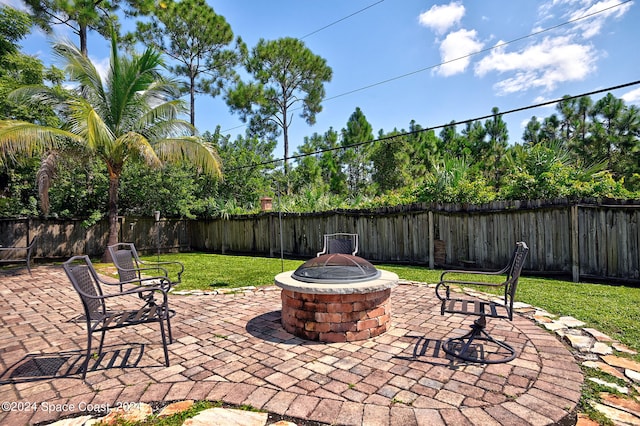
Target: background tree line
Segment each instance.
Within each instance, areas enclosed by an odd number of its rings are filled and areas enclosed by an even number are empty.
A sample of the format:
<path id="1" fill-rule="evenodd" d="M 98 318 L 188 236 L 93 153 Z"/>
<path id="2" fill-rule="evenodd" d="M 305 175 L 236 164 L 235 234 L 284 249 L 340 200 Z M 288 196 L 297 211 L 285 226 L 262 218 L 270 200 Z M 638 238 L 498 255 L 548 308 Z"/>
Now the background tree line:
<path id="1" fill-rule="evenodd" d="M 258 211 L 260 196 L 277 197 L 284 211 L 315 211 L 339 208 L 362 208 L 422 201 L 480 203 L 500 199 L 529 199 L 563 197 L 640 198 L 640 112 L 609 93 L 597 101 L 588 97 L 566 98 L 548 118 L 532 117 L 520 139 L 511 139 L 498 108 L 493 109 L 491 119 L 454 123 L 439 129 L 426 129 L 412 119 L 407 129 L 380 130 L 375 134 L 363 111 L 357 106 L 342 129 L 308 135 L 290 158 L 287 135 L 292 110 L 299 109 L 304 121 L 313 125 L 324 97 L 323 83 L 331 80 L 331 68 L 296 39 L 262 40 L 250 51 L 225 21 L 202 0 L 163 1 L 158 8 L 146 1 L 127 1 L 123 15 L 139 19 L 135 32 L 119 36 L 119 42 L 133 51 L 136 43 L 155 48 L 169 58 L 168 77 L 178 79 L 182 93 L 189 96 L 191 124 L 195 123 L 194 95 L 223 96 L 249 125 L 245 135 L 232 140 L 218 130 L 201 134 L 203 143 L 216 151 L 222 165 L 223 179 L 199 172 L 197 165 L 186 161 L 150 169 L 140 160 L 123 163 L 118 191 L 120 214 L 147 215 L 158 209 L 167 217 L 209 217 Z M 108 34 L 107 22 L 117 29 L 116 2 L 79 2 L 68 11 L 66 1 L 29 2 L 34 10 L 33 16 L 5 7 L 0 10 L 0 120 L 20 120 L 50 126 L 65 126 L 65 117 L 47 104 L 31 105 L 16 102 L 7 94 L 26 85 L 42 85 L 63 93 L 64 72 L 20 52 L 19 43 L 36 23 L 47 29 L 56 24 L 54 16 L 65 16 L 64 23 L 74 23 L 82 52 L 87 53 L 86 30 Z M 67 156 L 55 167 L 55 183 L 49 189 L 49 217 L 84 217 L 89 224 L 104 216 L 109 194 L 109 174 L 104 163 L 93 157 Z M 3 157 L 0 172 L 0 217 L 43 215 L 37 178 L 48 158 L 36 154 L 18 158 Z M 277 137 L 285 136 L 285 160 L 279 162 L 274 155 Z M 236 70 L 243 65 L 253 80 L 241 81 Z M 297 72 L 286 75 L 293 66 Z"/>

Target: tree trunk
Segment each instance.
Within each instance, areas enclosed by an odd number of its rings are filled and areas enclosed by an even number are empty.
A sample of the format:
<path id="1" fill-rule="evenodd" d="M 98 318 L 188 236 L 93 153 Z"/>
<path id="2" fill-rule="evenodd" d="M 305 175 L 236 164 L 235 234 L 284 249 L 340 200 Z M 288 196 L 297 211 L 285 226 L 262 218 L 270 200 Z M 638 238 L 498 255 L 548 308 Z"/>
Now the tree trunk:
<path id="1" fill-rule="evenodd" d="M 284 175 L 287 176 L 288 172 L 289 147 L 288 134 L 288 129 L 286 116 L 286 112 L 285 110 L 284 119 L 283 131 L 284 151 Z"/>
<path id="2" fill-rule="evenodd" d="M 109 188 L 108 192 L 109 196 L 108 207 L 108 217 L 109 229 L 107 246 L 117 244 L 118 242 L 118 196 L 119 176 L 111 171 L 110 170 L 109 184 Z M 106 263 L 113 262 L 106 246 L 101 260 Z"/>
<path id="3" fill-rule="evenodd" d="M 80 49 L 83 56 L 88 57 L 87 36 L 87 28 L 86 24 L 80 24 L 79 29 L 80 45 Z"/>
<path id="4" fill-rule="evenodd" d="M 190 70 L 190 121 L 191 125 L 195 127 L 195 75 L 193 71 L 194 70 Z"/>

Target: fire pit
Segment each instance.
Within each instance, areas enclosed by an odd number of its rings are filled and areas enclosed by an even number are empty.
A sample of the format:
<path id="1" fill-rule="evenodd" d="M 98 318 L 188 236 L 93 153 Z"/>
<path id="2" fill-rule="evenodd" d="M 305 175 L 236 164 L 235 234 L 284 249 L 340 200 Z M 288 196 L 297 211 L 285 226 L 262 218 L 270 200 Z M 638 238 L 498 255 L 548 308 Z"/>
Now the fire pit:
<path id="1" fill-rule="evenodd" d="M 391 290 L 398 282 L 398 276 L 391 272 L 377 269 L 369 262 L 359 257 L 346 254 L 326 254 L 307 261 L 295 271 L 284 272 L 275 276 L 275 284 L 282 289 L 282 326 L 289 332 L 299 337 L 309 340 L 329 342 L 341 342 L 362 340 L 377 336 L 387 331 L 390 323 L 391 315 L 389 299 Z"/>

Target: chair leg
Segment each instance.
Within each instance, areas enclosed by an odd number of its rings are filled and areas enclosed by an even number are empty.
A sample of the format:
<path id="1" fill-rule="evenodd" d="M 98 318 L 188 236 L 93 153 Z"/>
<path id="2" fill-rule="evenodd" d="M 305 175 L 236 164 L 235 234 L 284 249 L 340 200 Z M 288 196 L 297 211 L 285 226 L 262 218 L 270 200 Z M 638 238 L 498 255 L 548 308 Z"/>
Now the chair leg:
<path id="1" fill-rule="evenodd" d="M 516 355 L 515 349 L 506 343 L 495 339 L 485 331 L 486 325 L 486 317 L 482 316 L 474 321 L 470 331 L 461 337 L 448 339 L 443 346 L 443 350 L 448 354 L 466 361 L 490 364 L 505 363 L 514 359 Z M 485 341 L 490 342 L 504 349 L 508 353 L 504 357 L 496 359 L 487 359 L 482 353 L 478 358 L 468 351 L 474 341 Z"/>
<path id="2" fill-rule="evenodd" d="M 90 331 L 88 331 L 88 335 L 87 348 L 86 355 L 82 368 L 82 380 L 85 381 L 87 372 L 88 371 L 89 361 L 91 357 L 92 335 Z"/>
<path id="3" fill-rule="evenodd" d="M 168 340 L 169 344 L 172 344 L 173 342 L 171 326 L 170 320 L 171 312 L 167 307 L 166 312 L 166 319 L 168 336 Z"/>
<path id="4" fill-rule="evenodd" d="M 164 353 L 165 361 L 165 366 L 169 368 L 169 359 L 167 345 L 167 341 L 165 333 L 164 324 L 164 323 L 161 317 L 159 320 L 159 322 L 161 335 Z"/>
<path id="5" fill-rule="evenodd" d="M 103 350 L 103 345 L 105 337 L 106 331 L 104 330 L 101 331 L 101 335 L 100 342 L 98 352 L 100 354 L 102 354 Z"/>

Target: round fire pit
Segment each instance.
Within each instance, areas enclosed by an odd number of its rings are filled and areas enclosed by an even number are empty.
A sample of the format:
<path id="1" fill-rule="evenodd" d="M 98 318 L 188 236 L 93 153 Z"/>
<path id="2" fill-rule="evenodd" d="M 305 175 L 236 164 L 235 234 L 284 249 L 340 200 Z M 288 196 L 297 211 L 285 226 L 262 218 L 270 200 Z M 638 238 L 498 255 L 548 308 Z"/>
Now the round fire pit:
<path id="1" fill-rule="evenodd" d="M 327 254 L 310 260 L 294 271 L 283 272 L 275 277 L 275 284 L 282 289 L 282 324 L 285 330 L 299 337 L 309 340 L 329 342 L 342 342 L 362 340 L 377 336 L 387 331 L 390 324 L 391 314 L 389 301 L 391 290 L 398 282 L 398 276 L 391 272 L 377 269 L 370 263 L 360 257 L 344 254 Z"/>

